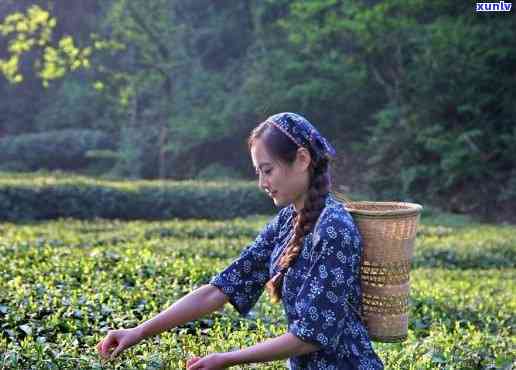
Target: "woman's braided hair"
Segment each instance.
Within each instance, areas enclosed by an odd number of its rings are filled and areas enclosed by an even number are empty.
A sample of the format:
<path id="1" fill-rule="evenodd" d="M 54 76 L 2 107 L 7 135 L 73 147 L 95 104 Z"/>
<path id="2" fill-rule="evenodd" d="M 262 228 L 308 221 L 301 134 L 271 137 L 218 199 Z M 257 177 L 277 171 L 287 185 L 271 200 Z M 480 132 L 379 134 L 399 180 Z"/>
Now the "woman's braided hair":
<path id="1" fill-rule="evenodd" d="M 325 205 L 325 196 L 331 191 L 331 179 L 329 171 L 329 160 L 326 158 L 322 158 L 315 162 L 316 157 L 312 148 L 307 148 L 311 155 L 312 161 L 309 167 L 309 173 L 310 175 L 308 193 L 305 199 L 305 203 L 299 215 L 295 215 L 294 224 L 294 234 L 288 243 L 279 261 L 280 271 L 266 284 L 266 288 L 270 296 L 273 303 L 279 302 L 281 298 L 281 292 L 283 277 L 288 268 L 293 265 L 301 251 L 306 233 L 310 232 L 316 223 Z M 248 141 L 249 151 L 257 139 L 261 139 L 268 151 L 273 157 L 289 164 L 292 164 L 296 158 L 297 151 L 299 147 L 288 137 L 273 125 L 265 121 L 255 128 L 249 137 Z"/>

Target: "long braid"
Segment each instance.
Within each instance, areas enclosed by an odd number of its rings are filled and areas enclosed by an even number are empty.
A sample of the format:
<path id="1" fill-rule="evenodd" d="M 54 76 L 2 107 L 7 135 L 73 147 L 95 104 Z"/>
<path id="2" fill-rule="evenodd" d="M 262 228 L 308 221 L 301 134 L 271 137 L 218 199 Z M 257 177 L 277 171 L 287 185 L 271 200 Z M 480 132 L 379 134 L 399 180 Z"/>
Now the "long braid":
<path id="1" fill-rule="evenodd" d="M 266 288 L 270 296 L 273 303 L 279 302 L 281 298 L 281 292 L 283 277 L 287 269 L 294 263 L 301 251 L 305 236 L 312 229 L 320 215 L 325 205 L 324 200 L 325 196 L 329 193 L 331 184 L 328 166 L 328 160 L 324 158 L 310 167 L 310 184 L 304 206 L 299 215 L 296 217 L 294 229 L 294 236 L 289 242 L 279 261 L 280 271 L 266 284 Z"/>

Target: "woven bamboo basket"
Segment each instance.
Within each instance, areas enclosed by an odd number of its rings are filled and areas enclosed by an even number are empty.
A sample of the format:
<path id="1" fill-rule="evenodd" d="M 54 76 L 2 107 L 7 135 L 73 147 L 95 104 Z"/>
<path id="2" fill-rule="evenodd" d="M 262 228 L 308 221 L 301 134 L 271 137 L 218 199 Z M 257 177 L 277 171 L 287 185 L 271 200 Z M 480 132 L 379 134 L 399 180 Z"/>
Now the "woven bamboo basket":
<path id="1" fill-rule="evenodd" d="M 350 213 L 358 227 L 363 240 L 363 252 L 361 268 L 362 306 L 362 317 L 365 322 L 371 340 L 383 342 L 401 342 L 407 338 L 408 326 L 408 307 L 410 284 L 410 270 L 417 229 L 422 209 L 421 205 L 413 203 L 397 202 L 373 202 L 363 201 L 357 202 L 347 201 L 337 194 L 335 198 L 344 203 L 346 210 Z"/>

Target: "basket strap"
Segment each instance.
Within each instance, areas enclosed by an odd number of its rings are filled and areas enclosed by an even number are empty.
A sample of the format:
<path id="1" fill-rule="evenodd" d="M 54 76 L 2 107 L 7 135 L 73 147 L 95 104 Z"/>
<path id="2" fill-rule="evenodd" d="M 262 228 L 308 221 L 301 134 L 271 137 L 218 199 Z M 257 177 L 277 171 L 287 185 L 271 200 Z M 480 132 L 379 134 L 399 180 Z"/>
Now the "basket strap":
<path id="1" fill-rule="evenodd" d="M 347 197 L 343 193 L 333 190 L 332 192 L 337 200 L 338 200 L 345 205 L 346 204 L 352 202 L 351 198 Z M 365 327 L 366 323 L 362 313 L 361 312 L 356 310 L 349 302 L 346 298 L 344 298 L 347 304 L 357 316 Z"/>
<path id="2" fill-rule="evenodd" d="M 344 193 L 339 192 L 335 190 L 332 190 L 331 192 L 336 199 L 344 205 L 345 205 L 352 202 L 352 199 L 348 196 L 344 195 Z"/>

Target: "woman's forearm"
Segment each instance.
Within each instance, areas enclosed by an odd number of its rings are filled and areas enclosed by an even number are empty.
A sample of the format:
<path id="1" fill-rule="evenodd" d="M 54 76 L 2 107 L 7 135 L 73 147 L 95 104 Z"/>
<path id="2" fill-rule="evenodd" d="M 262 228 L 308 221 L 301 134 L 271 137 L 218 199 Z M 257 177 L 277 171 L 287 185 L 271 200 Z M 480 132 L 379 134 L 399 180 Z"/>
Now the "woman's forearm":
<path id="1" fill-rule="evenodd" d="M 223 307 L 228 300 L 227 296 L 216 287 L 208 284 L 204 285 L 181 298 L 164 311 L 152 318 L 146 321 L 135 328 L 138 332 L 141 339 L 149 337 L 199 318 Z"/>
<path id="2" fill-rule="evenodd" d="M 294 356 L 298 356 L 319 350 L 321 348 L 313 344 L 303 341 L 291 333 L 287 333 L 278 337 L 267 340 L 245 349 L 231 352 L 224 353 L 225 358 L 226 356 L 228 366 L 251 363 L 261 362 L 265 362 L 284 359 Z"/>

